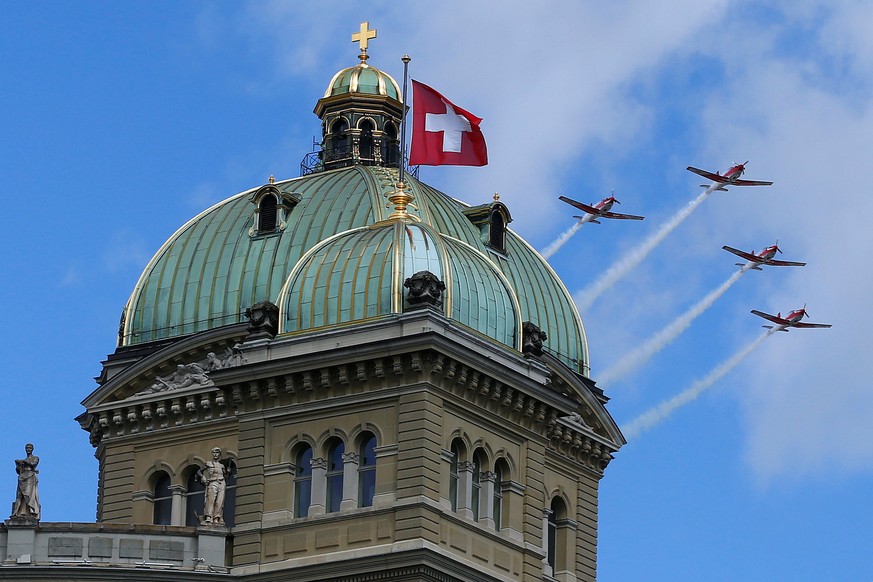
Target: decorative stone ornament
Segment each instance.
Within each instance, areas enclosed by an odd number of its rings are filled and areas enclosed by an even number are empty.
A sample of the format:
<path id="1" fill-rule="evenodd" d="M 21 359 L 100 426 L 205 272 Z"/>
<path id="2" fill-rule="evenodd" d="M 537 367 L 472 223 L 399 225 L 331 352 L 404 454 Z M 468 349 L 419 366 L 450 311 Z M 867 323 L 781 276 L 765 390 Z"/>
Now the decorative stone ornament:
<path id="1" fill-rule="evenodd" d="M 275 337 L 278 332 L 279 320 L 279 307 L 268 301 L 262 301 L 246 309 L 245 315 L 249 320 L 249 325 L 247 329 L 249 334 L 247 339 L 259 339 L 264 338 L 271 339 Z"/>
<path id="2" fill-rule="evenodd" d="M 404 281 L 404 287 L 408 289 L 407 300 L 411 306 L 415 308 L 429 306 L 438 307 L 442 307 L 442 293 L 446 287 L 444 283 L 435 275 L 428 271 L 419 271 Z"/>
<path id="3" fill-rule="evenodd" d="M 174 390 L 191 386 L 209 387 L 215 385 L 209 377 L 211 371 L 240 364 L 238 354 L 232 350 L 227 349 L 221 358 L 213 352 L 208 352 L 206 360 L 184 364 L 177 364 L 177 368 L 172 374 L 162 377 L 157 376 L 154 383 L 146 389 L 135 394 L 138 396 Z"/>
<path id="4" fill-rule="evenodd" d="M 547 339 L 546 333 L 533 323 L 529 321 L 525 321 L 522 327 L 522 351 L 524 355 L 529 357 L 533 356 L 537 357 L 543 355 L 543 344 Z"/>

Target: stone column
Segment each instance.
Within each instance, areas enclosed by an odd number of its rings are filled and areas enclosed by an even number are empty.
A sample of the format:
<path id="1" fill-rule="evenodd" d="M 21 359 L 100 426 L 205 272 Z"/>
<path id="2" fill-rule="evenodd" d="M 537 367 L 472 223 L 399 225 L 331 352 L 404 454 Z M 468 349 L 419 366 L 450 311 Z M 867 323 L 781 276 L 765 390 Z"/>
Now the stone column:
<path id="1" fill-rule="evenodd" d="M 182 526 L 186 525 L 185 521 L 186 517 L 185 496 L 187 492 L 187 487 L 180 485 L 170 485 L 169 489 L 172 495 L 171 502 L 171 519 L 170 524 L 176 526 Z"/>
<path id="2" fill-rule="evenodd" d="M 548 561 L 549 553 L 548 543 L 549 531 L 549 519 L 552 513 L 551 508 L 543 508 L 542 525 L 542 547 L 544 556 L 543 559 L 543 573 L 552 577 L 554 573 L 552 568 Z"/>
<path id="3" fill-rule="evenodd" d="M 325 513 L 326 509 L 325 505 L 326 501 L 326 483 L 327 461 L 323 458 L 313 458 L 311 461 L 312 472 L 311 481 L 311 500 L 308 515 L 320 515 Z"/>
<path id="4" fill-rule="evenodd" d="M 358 483 L 358 470 L 360 459 L 359 453 L 352 452 L 342 454 L 343 468 L 343 496 L 340 506 L 340 511 L 357 508 L 358 506 L 358 496 L 359 492 Z"/>
<path id="5" fill-rule="evenodd" d="M 460 461 L 458 464 L 458 491 L 457 510 L 459 514 L 469 519 L 473 519 L 472 502 L 472 478 L 475 467 L 474 463 L 470 461 Z"/>
<path id="6" fill-rule="evenodd" d="M 495 529 L 495 524 L 493 510 L 494 495 L 497 476 L 495 472 L 487 471 L 482 471 L 480 475 L 481 498 L 479 508 L 479 523 L 491 529 Z"/>

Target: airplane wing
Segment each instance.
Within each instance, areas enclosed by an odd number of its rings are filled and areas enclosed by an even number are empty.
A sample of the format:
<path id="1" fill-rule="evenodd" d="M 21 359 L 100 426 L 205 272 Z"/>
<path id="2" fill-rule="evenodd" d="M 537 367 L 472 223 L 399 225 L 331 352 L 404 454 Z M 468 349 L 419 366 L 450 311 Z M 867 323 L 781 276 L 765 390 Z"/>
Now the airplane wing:
<path id="1" fill-rule="evenodd" d="M 560 195 L 559 200 L 563 201 L 587 213 L 595 215 L 599 215 L 598 210 L 591 206 L 585 204 L 566 197 Z"/>
<path id="2" fill-rule="evenodd" d="M 759 264 L 764 262 L 761 258 L 753 254 L 725 245 L 722 248 L 748 261 L 754 262 Z"/>
<path id="3" fill-rule="evenodd" d="M 802 262 L 787 261 L 779 260 L 774 260 L 772 259 L 766 262 L 766 264 L 774 266 L 804 266 L 808 263 Z"/>
<path id="4" fill-rule="evenodd" d="M 724 176 L 704 170 L 690 166 L 688 166 L 687 169 L 688 170 L 710 180 L 720 183 L 725 184 L 729 182 Z"/>
<path id="5" fill-rule="evenodd" d="M 793 327 L 802 328 L 829 328 L 833 326 L 830 324 L 803 323 L 797 323 L 793 325 Z"/>
<path id="6" fill-rule="evenodd" d="M 753 310 L 750 312 L 769 321 L 770 321 L 779 325 L 790 325 L 790 322 L 786 319 L 769 314 L 757 310 Z"/>
<path id="7" fill-rule="evenodd" d="M 645 218 L 642 216 L 624 214 L 612 212 L 604 212 L 599 214 L 600 217 L 608 218 L 613 219 L 638 220 L 642 220 Z"/>
<path id="8" fill-rule="evenodd" d="M 731 185 L 738 186 L 768 186 L 774 183 L 771 181 L 760 181 L 752 180 L 736 179 Z"/>

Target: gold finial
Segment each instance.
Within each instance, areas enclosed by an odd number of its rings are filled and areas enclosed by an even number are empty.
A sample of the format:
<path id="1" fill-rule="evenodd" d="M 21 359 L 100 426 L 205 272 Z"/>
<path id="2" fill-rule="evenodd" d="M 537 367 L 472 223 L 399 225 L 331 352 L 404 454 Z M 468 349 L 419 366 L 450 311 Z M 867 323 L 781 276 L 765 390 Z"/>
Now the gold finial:
<path id="1" fill-rule="evenodd" d="M 358 42 L 361 52 L 359 58 L 363 64 L 369 57 L 367 56 L 368 41 L 377 37 L 377 29 L 369 29 L 369 22 L 361 22 L 359 32 L 352 35 L 352 42 Z"/>
<path id="2" fill-rule="evenodd" d="M 493 200 L 496 202 L 499 201 L 500 197 L 499 193 L 495 192 L 493 196 Z"/>
<path id="3" fill-rule="evenodd" d="M 404 218 L 415 218 L 407 213 L 407 206 L 412 202 L 413 198 L 412 194 L 406 191 L 407 185 L 402 181 L 397 183 L 397 187 L 395 191 L 391 193 L 388 197 L 389 202 L 395 205 L 395 210 L 389 215 L 388 220 Z"/>
<path id="4" fill-rule="evenodd" d="M 273 184 L 275 183 L 275 179 L 274 175 L 271 174 L 269 177 L 269 184 Z"/>

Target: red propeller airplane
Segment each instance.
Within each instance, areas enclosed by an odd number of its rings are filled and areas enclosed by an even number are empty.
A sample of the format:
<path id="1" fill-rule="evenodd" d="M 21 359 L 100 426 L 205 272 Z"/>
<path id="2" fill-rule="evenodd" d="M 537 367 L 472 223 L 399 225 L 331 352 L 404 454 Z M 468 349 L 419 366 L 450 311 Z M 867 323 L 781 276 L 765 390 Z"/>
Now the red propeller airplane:
<path id="1" fill-rule="evenodd" d="M 714 173 L 691 166 L 686 167 L 688 170 L 714 182 L 718 184 L 717 190 L 726 191 L 725 186 L 768 186 L 774 183 L 771 181 L 765 181 L 745 180 L 741 179 L 748 161 L 741 164 L 736 164 L 727 170 L 724 175 L 719 174 L 718 172 Z M 702 184 L 701 187 L 709 188 L 713 185 Z"/>
<path id="2" fill-rule="evenodd" d="M 777 252 L 782 253 L 778 246 L 778 243 L 767 247 L 757 253 L 751 252 L 748 253 L 726 245 L 721 248 L 736 255 L 748 261 L 747 263 L 734 263 L 738 266 L 744 267 L 750 263 L 753 265 L 748 268 L 761 271 L 761 265 L 778 266 L 805 266 L 806 262 L 799 262 L 778 260 L 774 259 Z"/>
<path id="3" fill-rule="evenodd" d="M 614 203 L 621 203 L 612 195 L 591 206 L 560 195 L 559 199 L 584 212 L 592 217 L 585 222 L 590 222 L 598 224 L 600 223 L 596 218 L 620 219 L 629 220 L 643 220 L 644 216 L 640 216 L 611 212 Z M 586 216 L 574 216 L 574 218 L 584 220 Z"/>
<path id="4" fill-rule="evenodd" d="M 802 309 L 793 310 L 784 317 L 781 316 L 781 312 L 774 316 L 754 309 L 750 312 L 776 324 L 776 326 L 766 325 L 762 325 L 765 328 L 788 332 L 788 328 L 830 328 L 832 324 L 802 323 L 802 319 L 808 316 L 804 305 Z"/>

